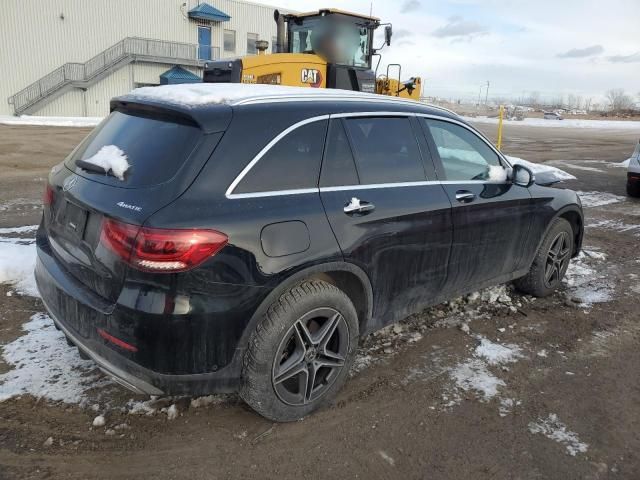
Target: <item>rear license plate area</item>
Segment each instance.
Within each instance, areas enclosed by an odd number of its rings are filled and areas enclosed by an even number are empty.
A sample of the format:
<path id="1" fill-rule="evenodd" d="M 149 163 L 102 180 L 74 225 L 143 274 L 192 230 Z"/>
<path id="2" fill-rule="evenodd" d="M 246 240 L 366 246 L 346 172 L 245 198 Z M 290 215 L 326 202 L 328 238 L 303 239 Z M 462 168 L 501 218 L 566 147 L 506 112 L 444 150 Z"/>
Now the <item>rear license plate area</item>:
<path id="1" fill-rule="evenodd" d="M 87 221 L 87 211 L 76 205 L 68 201 L 66 201 L 63 207 L 58 212 L 58 223 L 63 227 L 67 234 L 75 238 L 83 239 L 85 229 Z"/>

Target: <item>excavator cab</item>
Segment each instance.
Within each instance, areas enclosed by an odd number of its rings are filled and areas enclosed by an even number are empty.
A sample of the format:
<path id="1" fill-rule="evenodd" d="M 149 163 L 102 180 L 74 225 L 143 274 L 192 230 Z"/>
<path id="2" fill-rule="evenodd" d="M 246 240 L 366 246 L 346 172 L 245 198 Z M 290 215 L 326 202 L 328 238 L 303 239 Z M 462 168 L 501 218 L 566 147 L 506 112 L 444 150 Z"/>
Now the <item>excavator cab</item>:
<path id="1" fill-rule="evenodd" d="M 407 83 L 400 82 L 400 78 L 389 80 L 388 73 L 377 80 L 372 67 L 374 57 L 379 55 L 373 45 L 374 32 L 381 24 L 379 18 L 332 9 L 325 9 L 315 12 L 296 14 L 280 14 L 276 9 L 274 16 L 277 26 L 277 42 L 274 54 L 265 54 L 269 44 L 264 41 L 257 41 L 258 55 L 232 59 L 207 62 L 204 67 L 204 82 L 233 82 L 273 84 L 343 89 L 414 98 L 418 99 L 420 92 L 419 85 L 420 79 L 413 78 Z M 385 45 L 390 45 L 392 33 L 391 25 L 385 25 Z"/>

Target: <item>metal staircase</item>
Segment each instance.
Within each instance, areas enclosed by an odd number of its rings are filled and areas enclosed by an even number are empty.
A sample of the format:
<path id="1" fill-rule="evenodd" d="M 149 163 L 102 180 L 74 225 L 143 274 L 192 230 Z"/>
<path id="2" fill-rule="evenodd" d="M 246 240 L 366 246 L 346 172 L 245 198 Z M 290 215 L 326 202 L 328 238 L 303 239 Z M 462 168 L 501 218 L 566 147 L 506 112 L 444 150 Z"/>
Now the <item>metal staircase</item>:
<path id="1" fill-rule="evenodd" d="M 71 88 L 87 88 L 105 77 L 114 71 L 131 62 L 143 62 L 175 64 L 185 66 L 200 66 L 203 62 L 198 59 L 198 45 L 183 43 L 134 37 L 127 37 L 92 58 L 84 63 L 66 63 L 15 94 L 8 99 L 9 104 L 13 105 L 15 115 L 26 114 L 38 109 L 66 92 Z M 218 59 L 219 51 L 218 47 L 208 47 L 212 50 L 207 54 Z"/>

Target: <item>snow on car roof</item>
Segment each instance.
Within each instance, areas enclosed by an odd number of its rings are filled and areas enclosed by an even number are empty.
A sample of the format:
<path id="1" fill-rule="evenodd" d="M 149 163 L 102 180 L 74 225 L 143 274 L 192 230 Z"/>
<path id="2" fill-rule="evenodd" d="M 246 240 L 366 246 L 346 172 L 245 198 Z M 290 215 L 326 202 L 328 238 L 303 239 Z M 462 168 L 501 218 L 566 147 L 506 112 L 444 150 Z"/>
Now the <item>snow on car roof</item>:
<path id="1" fill-rule="evenodd" d="M 131 91 L 126 98 L 138 100 L 150 100 L 159 102 L 170 103 L 188 107 L 193 107 L 218 104 L 233 105 L 252 100 L 262 99 L 305 98 L 324 99 L 334 98 L 354 98 L 374 100 L 381 100 L 380 95 L 369 93 L 321 88 L 301 87 L 292 87 L 277 85 L 263 85 L 243 83 L 185 83 L 176 85 L 163 85 L 156 87 L 141 87 Z"/>
<path id="2" fill-rule="evenodd" d="M 133 90 L 127 95 L 127 99 L 152 101 L 175 104 L 191 108 L 200 106 L 220 104 L 232 105 L 261 100 L 314 99 L 336 100 L 341 99 L 361 99 L 377 101 L 416 102 L 395 97 L 382 96 L 377 94 L 343 90 L 258 84 L 226 83 L 199 83 L 191 84 L 164 85 L 155 87 L 142 87 Z"/>

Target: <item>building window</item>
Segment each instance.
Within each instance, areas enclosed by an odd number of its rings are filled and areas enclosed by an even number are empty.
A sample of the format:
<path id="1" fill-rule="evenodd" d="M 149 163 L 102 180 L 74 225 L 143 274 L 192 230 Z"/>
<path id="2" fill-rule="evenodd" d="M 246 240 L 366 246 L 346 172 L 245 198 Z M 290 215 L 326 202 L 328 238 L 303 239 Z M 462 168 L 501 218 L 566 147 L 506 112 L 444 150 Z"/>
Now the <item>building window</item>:
<path id="1" fill-rule="evenodd" d="M 271 48 L 271 52 L 273 53 L 277 53 L 277 38 L 278 37 L 274 36 L 272 38 Z"/>
<path id="2" fill-rule="evenodd" d="M 234 53 L 235 55 L 236 49 L 236 32 L 233 30 L 226 30 L 225 28 L 224 33 L 223 47 L 225 53 Z"/>
<path id="3" fill-rule="evenodd" d="M 259 38 L 258 34 L 252 33 L 247 33 L 247 54 L 249 55 L 253 55 L 257 54 L 256 42 Z"/>

